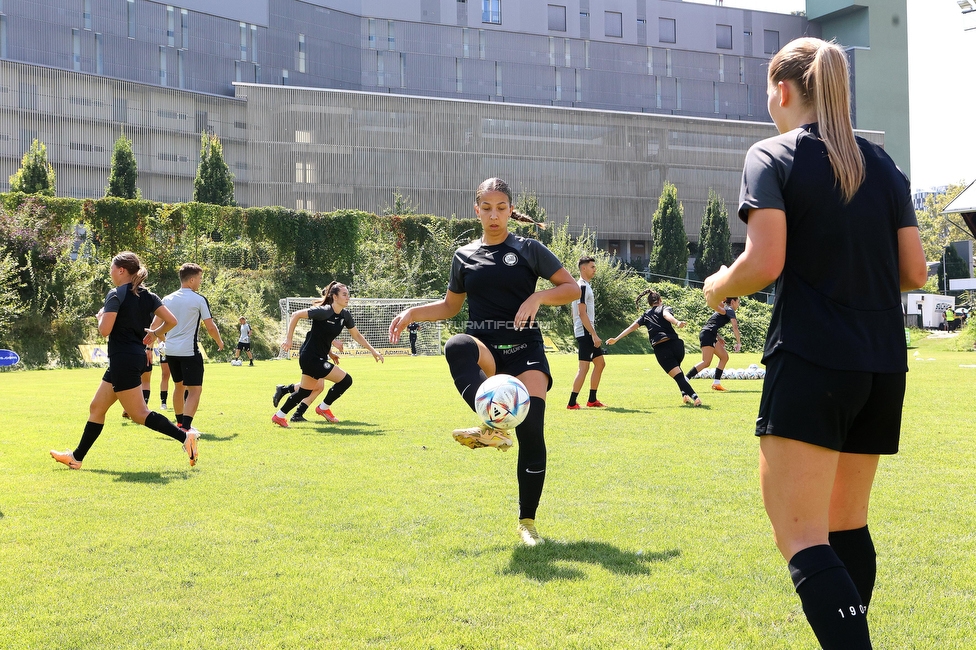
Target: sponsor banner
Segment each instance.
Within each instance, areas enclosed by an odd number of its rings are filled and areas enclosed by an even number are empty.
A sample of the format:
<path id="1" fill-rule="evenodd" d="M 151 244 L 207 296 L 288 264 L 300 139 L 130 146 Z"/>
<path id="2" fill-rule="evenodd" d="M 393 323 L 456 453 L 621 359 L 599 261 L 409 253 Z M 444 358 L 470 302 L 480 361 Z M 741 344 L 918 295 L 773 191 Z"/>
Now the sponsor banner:
<path id="1" fill-rule="evenodd" d="M 385 356 L 410 356 L 410 347 L 387 347 L 381 348 L 377 347 L 376 350 Z M 338 352 L 333 349 L 333 353 L 336 353 L 340 358 L 358 356 L 371 356 L 371 352 L 368 349 L 359 347 L 352 349 L 347 346 L 346 350 L 342 352 Z M 300 348 L 292 347 L 287 358 L 294 359 L 299 359 Z"/>
<path id="2" fill-rule="evenodd" d="M 88 363 L 108 363 L 107 343 L 100 345 L 79 345 L 78 348 L 84 361 Z M 159 359 L 158 351 L 154 347 L 153 351 L 154 363 L 158 363 Z M 200 352 L 206 362 L 209 358 L 205 351 L 201 347 Z"/>
<path id="3" fill-rule="evenodd" d="M 14 351 L 4 349 L 0 351 L 0 367 L 12 366 L 20 362 L 20 356 Z"/>

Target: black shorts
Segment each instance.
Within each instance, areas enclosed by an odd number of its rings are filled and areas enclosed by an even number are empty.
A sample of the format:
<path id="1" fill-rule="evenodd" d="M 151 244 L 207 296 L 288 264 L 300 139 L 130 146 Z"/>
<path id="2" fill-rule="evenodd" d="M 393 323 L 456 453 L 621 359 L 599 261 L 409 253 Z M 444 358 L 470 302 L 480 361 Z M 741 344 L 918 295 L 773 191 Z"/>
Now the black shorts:
<path id="1" fill-rule="evenodd" d="M 192 356 L 180 356 L 168 355 L 167 358 L 170 368 L 171 376 L 174 382 L 181 383 L 186 387 L 191 386 L 202 386 L 204 374 L 204 364 L 202 355 L 198 352 Z"/>
<path id="2" fill-rule="evenodd" d="M 250 351 L 252 345 L 248 342 L 238 342 L 237 346 L 237 350 L 244 351 Z"/>
<path id="3" fill-rule="evenodd" d="M 895 454 L 898 450 L 902 410 L 906 383 L 906 373 L 880 373 L 833 370 L 816 365 L 794 354 L 780 351 L 768 358 L 755 435 L 774 435 L 804 442 L 846 453 L 879 454 Z"/>
<path id="4" fill-rule="evenodd" d="M 109 360 L 109 366 L 103 375 L 102 380 L 111 384 L 116 393 L 142 386 L 142 376 L 146 363 L 145 354 L 123 354 L 115 353 Z"/>
<path id="5" fill-rule="evenodd" d="M 590 362 L 597 358 L 606 354 L 604 347 L 595 347 L 591 334 L 586 334 L 580 337 L 576 337 L 579 353 L 578 360 Z"/>
<path id="6" fill-rule="evenodd" d="M 540 340 L 512 345 L 499 345 L 485 344 L 494 359 L 496 368 L 496 374 L 508 374 L 516 377 L 524 372 L 531 370 L 538 370 L 544 372 L 548 379 L 547 391 L 551 388 L 553 383 L 548 361 L 545 355 L 544 344 Z"/>
<path id="7" fill-rule="evenodd" d="M 152 356 L 146 355 L 146 363 L 144 364 L 143 373 L 151 373 L 153 365 L 152 364 Z M 151 353 L 151 349 L 147 349 L 147 352 Z"/>
<path id="8" fill-rule="evenodd" d="M 667 340 L 657 344 L 653 347 L 655 356 L 659 364 L 666 373 L 670 373 L 674 368 L 679 367 L 684 358 L 685 352 L 684 344 L 681 338 Z"/>
<path id="9" fill-rule="evenodd" d="M 300 355 L 299 361 L 302 374 L 317 379 L 321 379 L 327 376 L 335 367 L 333 363 L 316 355 Z"/>
<path id="10" fill-rule="evenodd" d="M 717 331 L 703 330 L 700 334 L 699 339 L 701 347 L 715 347 L 718 339 L 720 338 Z"/>

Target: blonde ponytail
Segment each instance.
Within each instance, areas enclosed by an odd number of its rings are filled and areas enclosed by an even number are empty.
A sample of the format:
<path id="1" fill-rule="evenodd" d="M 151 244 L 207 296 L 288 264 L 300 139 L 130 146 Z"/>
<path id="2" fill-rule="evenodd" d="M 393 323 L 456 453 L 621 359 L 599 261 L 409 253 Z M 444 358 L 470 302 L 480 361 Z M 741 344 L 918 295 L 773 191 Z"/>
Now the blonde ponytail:
<path id="1" fill-rule="evenodd" d="M 850 83 L 847 56 L 838 44 L 815 38 L 806 37 L 793 40 L 775 55 L 769 64 L 769 80 L 774 84 L 784 80 L 796 82 L 805 102 L 812 103 L 816 112 L 820 137 L 827 149 L 831 166 L 845 202 L 850 202 L 865 179 L 864 159 L 855 139 L 850 112 Z"/>

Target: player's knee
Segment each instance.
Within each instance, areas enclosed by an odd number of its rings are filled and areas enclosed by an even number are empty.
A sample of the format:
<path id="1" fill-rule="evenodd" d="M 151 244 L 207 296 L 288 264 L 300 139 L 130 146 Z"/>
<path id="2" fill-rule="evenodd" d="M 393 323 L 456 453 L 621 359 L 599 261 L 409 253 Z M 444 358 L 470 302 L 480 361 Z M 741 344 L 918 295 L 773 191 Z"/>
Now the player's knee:
<path id="1" fill-rule="evenodd" d="M 480 355 L 480 353 L 477 343 L 474 338 L 469 335 L 463 334 L 456 334 L 449 339 L 445 346 L 445 357 L 449 365 L 456 363 L 477 363 Z"/>

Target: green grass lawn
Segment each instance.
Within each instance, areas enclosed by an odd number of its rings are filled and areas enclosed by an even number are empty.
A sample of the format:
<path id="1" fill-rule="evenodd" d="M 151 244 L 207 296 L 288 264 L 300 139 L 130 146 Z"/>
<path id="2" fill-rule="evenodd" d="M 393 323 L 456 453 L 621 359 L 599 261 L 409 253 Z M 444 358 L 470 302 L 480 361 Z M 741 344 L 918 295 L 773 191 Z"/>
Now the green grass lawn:
<path id="1" fill-rule="evenodd" d="M 102 370 L 0 372 L 0 648 L 816 648 L 773 538 L 759 498 L 756 441 L 752 434 L 762 382 L 730 379 L 725 395 L 708 390 L 709 381 L 694 381 L 706 405 L 698 410 L 681 404 L 676 386 L 649 356 L 609 356 L 600 396 L 611 408 L 569 411 L 564 408 L 577 362 L 574 355 L 552 355 L 555 383 L 548 405 L 549 472 L 537 522 L 547 545 L 531 549 L 517 545 L 515 452 L 465 449 L 453 441 L 449 431 L 475 422 L 456 394 L 443 358 L 391 358 L 382 366 L 360 357 L 341 362 L 356 382 L 334 409 L 340 424 L 316 420 L 284 431 L 270 424 L 272 387 L 298 377 L 297 361 L 259 361 L 255 368 L 208 365 L 202 406 L 194 423 L 203 432 L 199 464 L 191 470 L 179 443 L 122 419 L 118 405 L 111 411 L 104 432 L 78 472 L 52 461 L 47 450 L 75 447 Z M 872 504 L 871 528 L 879 554 L 878 580 L 870 616 L 875 648 L 976 649 L 976 431 L 976 354 L 949 350 L 949 341 L 924 340 L 908 353 L 912 360 L 900 455 L 882 460 Z M 745 367 L 759 356 L 734 354 L 731 367 Z M 159 406 L 155 374 L 151 407 Z"/>

